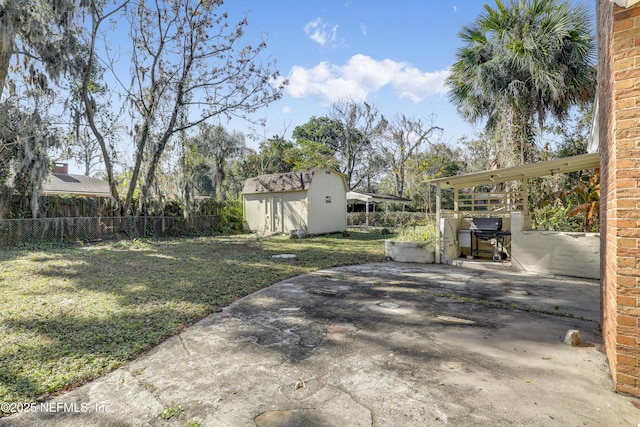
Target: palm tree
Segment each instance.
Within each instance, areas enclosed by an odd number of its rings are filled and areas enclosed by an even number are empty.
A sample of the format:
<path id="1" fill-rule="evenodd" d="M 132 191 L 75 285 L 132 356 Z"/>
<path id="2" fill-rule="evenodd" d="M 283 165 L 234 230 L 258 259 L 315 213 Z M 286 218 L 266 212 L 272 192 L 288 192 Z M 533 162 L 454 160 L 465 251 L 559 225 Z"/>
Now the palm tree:
<path id="1" fill-rule="evenodd" d="M 509 142 L 512 158 L 499 166 L 512 166 L 532 160 L 536 125 L 541 129 L 548 114 L 561 121 L 572 106 L 591 100 L 595 94 L 596 79 L 594 62 L 595 46 L 590 24 L 590 13 L 584 5 L 572 6 L 568 1 L 548 0 L 510 0 L 509 6 L 503 0 L 496 0 L 495 9 L 485 4 L 483 13 L 470 25 L 463 27 L 459 35 L 464 44 L 455 55 L 457 59 L 446 82 L 451 100 L 465 119 L 474 122 L 485 119 L 487 133 L 494 136 L 494 143 Z"/>

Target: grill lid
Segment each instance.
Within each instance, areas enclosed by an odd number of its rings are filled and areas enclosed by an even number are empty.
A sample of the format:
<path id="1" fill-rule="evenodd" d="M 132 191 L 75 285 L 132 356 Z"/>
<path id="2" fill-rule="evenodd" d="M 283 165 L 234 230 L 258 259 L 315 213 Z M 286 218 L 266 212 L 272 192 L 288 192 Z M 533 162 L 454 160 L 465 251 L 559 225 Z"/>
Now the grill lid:
<path id="1" fill-rule="evenodd" d="M 471 230 L 484 231 L 501 231 L 502 227 L 502 218 L 473 218 L 470 227 Z"/>

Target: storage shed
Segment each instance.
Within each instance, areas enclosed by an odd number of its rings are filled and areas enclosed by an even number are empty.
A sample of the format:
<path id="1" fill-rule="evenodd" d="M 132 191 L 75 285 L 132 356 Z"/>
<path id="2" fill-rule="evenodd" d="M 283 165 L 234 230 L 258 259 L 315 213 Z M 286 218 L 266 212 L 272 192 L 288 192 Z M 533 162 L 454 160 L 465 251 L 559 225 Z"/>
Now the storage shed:
<path id="1" fill-rule="evenodd" d="M 320 234 L 345 231 L 347 226 L 346 211 L 346 184 L 341 174 L 328 169 L 313 170 L 260 176 L 248 179 L 243 186 L 243 202 L 245 230 L 253 232 L 278 232 L 287 233 L 302 230 L 309 234 Z"/>

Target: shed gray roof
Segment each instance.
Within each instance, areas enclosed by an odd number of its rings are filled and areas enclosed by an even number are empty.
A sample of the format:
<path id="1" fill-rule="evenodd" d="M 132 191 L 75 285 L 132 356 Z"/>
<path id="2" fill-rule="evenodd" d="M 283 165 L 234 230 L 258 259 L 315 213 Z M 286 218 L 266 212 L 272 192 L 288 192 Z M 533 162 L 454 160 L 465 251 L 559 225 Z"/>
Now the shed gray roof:
<path id="1" fill-rule="evenodd" d="M 242 189 L 242 194 L 252 194 L 297 191 L 307 191 L 315 174 L 320 173 L 331 173 L 343 177 L 336 172 L 329 169 L 314 169 L 307 171 L 300 171 L 257 176 L 246 180 Z"/>
<path id="2" fill-rule="evenodd" d="M 264 175 L 248 179 L 245 182 L 242 193 L 245 194 L 251 194 L 275 192 L 283 192 L 304 191 L 308 190 L 315 173 L 321 170 L 311 170 L 309 171 L 301 171 L 284 173 L 280 174 Z"/>
<path id="3" fill-rule="evenodd" d="M 60 194 L 91 196 L 110 197 L 111 194 L 108 182 L 103 180 L 82 175 L 56 174 L 51 174 L 43 186 L 43 194 L 55 195 Z"/>

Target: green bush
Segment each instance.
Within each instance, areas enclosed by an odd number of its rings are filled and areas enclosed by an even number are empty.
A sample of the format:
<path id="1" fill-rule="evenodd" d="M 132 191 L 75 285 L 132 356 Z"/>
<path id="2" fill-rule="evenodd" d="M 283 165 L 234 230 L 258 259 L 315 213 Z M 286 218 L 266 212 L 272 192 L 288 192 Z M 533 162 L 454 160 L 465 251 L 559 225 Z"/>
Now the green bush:
<path id="1" fill-rule="evenodd" d="M 224 233 L 228 233 L 239 232 L 243 230 L 243 206 L 241 200 L 237 200 L 224 203 L 219 211 L 218 229 L 217 231 Z"/>
<path id="2" fill-rule="evenodd" d="M 576 217 L 569 217 L 569 212 L 572 208 L 564 205 L 561 199 L 557 199 L 551 203 L 550 203 L 545 206 L 534 209 L 531 216 L 532 222 L 532 228 L 537 230 L 560 231 L 580 231 L 582 226 L 580 218 Z"/>

